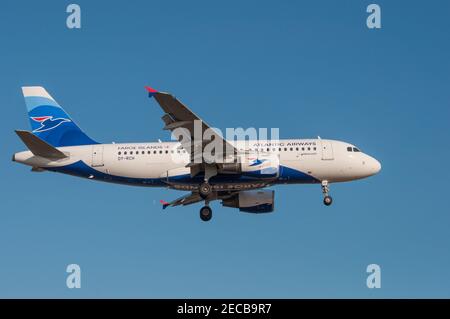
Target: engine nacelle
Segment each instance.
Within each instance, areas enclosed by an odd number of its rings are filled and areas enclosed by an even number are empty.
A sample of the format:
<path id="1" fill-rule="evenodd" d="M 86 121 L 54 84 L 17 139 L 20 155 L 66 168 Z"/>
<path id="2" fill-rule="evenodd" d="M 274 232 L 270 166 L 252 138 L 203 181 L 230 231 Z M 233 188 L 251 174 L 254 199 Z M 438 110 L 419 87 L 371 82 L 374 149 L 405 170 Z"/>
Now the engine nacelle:
<path id="1" fill-rule="evenodd" d="M 228 207 L 239 208 L 239 210 L 243 212 L 254 213 L 269 213 L 274 211 L 274 190 L 252 190 L 250 191 L 242 191 L 230 198 L 222 200 L 222 205 Z"/>
<path id="2" fill-rule="evenodd" d="M 279 175 L 279 159 L 278 155 L 274 154 L 270 154 L 266 155 L 262 155 L 258 156 L 247 155 L 246 157 L 242 156 L 238 162 L 230 163 L 225 163 L 221 165 L 221 169 L 219 169 L 219 173 L 226 174 L 240 174 L 244 176 L 256 178 L 277 178 Z"/>

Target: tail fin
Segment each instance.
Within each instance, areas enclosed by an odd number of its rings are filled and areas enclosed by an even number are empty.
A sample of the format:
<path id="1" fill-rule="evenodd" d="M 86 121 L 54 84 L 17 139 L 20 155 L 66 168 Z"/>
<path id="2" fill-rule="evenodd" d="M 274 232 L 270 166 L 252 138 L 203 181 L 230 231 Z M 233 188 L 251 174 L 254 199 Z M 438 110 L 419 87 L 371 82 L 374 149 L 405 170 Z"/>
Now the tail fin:
<path id="1" fill-rule="evenodd" d="M 47 143 L 55 147 L 82 145 L 98 144 L 84 133 L 54 99 L 48 93 L 43 87 L 35 86 L 37 87 L 22 87 L 22 89 L 25 100 L 32 129 L 32 133 Z"/>

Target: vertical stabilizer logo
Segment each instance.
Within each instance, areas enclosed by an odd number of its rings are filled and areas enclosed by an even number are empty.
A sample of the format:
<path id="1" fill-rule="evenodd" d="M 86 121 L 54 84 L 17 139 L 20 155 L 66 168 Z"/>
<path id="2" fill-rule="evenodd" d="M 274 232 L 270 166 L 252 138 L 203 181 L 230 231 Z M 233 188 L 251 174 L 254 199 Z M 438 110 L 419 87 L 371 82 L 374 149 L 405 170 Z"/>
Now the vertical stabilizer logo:
<path id="1" fill-rule="evenodd" d="M 64 118 L 57 118 L 53 119 L 53 116 L 41 116 L 37 117 L 31 117 L 32 120 L 36 122 L 40 123 L 41 126 L 31 132 L 36 133 L 47 131 L 53 129 L 66 122 L 71 122 L 71 120 Z"/>

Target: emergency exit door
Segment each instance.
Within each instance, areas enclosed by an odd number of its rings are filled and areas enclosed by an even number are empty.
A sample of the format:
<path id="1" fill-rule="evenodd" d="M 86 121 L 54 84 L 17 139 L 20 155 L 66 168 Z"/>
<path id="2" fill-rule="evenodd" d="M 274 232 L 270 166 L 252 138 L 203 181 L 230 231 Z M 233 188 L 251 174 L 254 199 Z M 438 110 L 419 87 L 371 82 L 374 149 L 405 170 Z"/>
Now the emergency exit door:
<path id="1" fill-rule="evenodd" d="M 321 140 L 322 158 L 322 160 L 332 160 L 334 159 L 332 143 L 331 141 L 327 141 Z"/>
<path id="2" fill-rule="evenodd" d="M 92 167 L 104 166 L 103 153 L 104 146 L 102 145 L 94 145 L 92 148 Z"/>

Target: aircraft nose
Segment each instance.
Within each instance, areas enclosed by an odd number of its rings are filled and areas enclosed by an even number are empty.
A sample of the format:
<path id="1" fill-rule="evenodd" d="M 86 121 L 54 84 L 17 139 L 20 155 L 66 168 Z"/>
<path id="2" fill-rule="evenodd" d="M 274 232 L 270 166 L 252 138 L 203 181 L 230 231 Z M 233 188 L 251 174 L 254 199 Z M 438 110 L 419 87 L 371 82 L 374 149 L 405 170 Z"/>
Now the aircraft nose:
<path id="1" fill-rule="evenodd" d="M 381 163 L 377 160 L 376 159 L 371 157 L 369 163 L 368 167 L 370 171 L 370 174 L 373 175 L 377 174 L 381 169 Z"/>
<path id="2" fill-rule="evenodd" d="M 381 164 L 378 160 L 374 159 L 374 171 L 376 175 L 379 171 L 380 173 L 381 168 Z"/>

